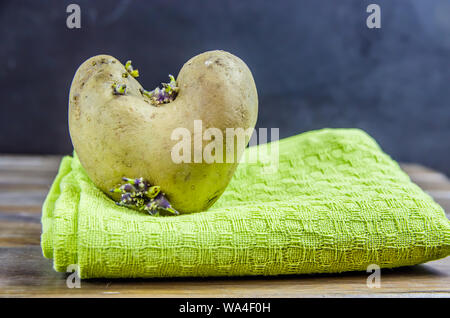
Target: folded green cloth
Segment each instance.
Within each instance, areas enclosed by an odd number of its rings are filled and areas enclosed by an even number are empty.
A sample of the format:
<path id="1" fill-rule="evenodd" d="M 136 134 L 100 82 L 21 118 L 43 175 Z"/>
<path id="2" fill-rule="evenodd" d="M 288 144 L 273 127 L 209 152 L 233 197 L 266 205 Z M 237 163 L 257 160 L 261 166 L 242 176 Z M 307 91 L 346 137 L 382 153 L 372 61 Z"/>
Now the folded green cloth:
<path id="1" fill-rule="evenodd" d="M 271 145 L 262 145 L 247 149 L 247 155 L 279 145 L 279 163 L 277 172 L 266 169 L 270 163 L 241 164 L 223 195 L 209 211 L 194 214 L 166 217 L 154 217 L 144 213 L 118 206 L 92 184 L 76 157 L 65 157 L 43 207 L 42 224 L 42 248 L 45 257 L 54 259 L 54 270 L 65 272 L 70 263 L 78 265 L 80 278 L 113 277 L 235 276 L 240 275 L 267 275 L 340 272 L 345 271 L 366 270 L 368 265 L 377 264 L 382 268 L 418 264 L 450 255 L 450 223 L 441 207 L 408 178 L 396 162 L 383 152 L 372 138 L 362 131 L 355 129 L 322 129 L 283 139 Z"/>

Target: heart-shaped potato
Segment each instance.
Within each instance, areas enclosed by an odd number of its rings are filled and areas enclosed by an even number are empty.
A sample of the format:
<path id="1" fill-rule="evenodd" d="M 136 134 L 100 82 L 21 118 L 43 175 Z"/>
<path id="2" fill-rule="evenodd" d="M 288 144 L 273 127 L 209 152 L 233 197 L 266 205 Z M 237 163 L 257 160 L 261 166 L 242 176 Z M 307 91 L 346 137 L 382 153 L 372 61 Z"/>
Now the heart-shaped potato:
<path id="1" fill-rule="evenodd" d="M 152 104 L 149 98 L 142 93 L 142 87 L 133 76 L 128 76 L 125 66 L 112 56 L 101 55 L 90 58 L 79 67 L 72 82 L 69 98 L 69 128 L 73 145 L 82 165 L 95 185 L 115 200 L 117 195 L 108 191 L 121 183 L 123 177 L 137 178 L 142 177 L 153 185 L 158 185 L 176 210 L 182 213 L 187 213 L 207 210 L 220 196 L 231 179 L 238 164 L 238 157 L 231 163 L 207 163 L 204 159 L 200 163 L 194 162 L 195 143 L 194 121 L 201 120 L 203 133 L 207 128 L 218 128 L 223 134 L 223 156 L 236 151 L 236 147 L 230 146 L 226 139 L 227 128 L 253 129 L 257 120 L 258 102 L 257 91 L 251 72 L 243 61 L 230 53 L 222 51 L 209 51 L 191 58 L 182 68 L 176 80 L 179 90 L 176 99 L 168 103 L 157 105 Z M 172 158 L 172 150 L 182 140 L 173 138 L 173 132 L 178 128 L 183 128 L 190 132 L 191 162 L 176 163 Z M 114 94 L 113 85 L 126 85 L 126 94 Z M 202 150 L 212 142 L 201 137 Z M 245 145 L 249 140 L 248 134 L 245 139 Z"/>

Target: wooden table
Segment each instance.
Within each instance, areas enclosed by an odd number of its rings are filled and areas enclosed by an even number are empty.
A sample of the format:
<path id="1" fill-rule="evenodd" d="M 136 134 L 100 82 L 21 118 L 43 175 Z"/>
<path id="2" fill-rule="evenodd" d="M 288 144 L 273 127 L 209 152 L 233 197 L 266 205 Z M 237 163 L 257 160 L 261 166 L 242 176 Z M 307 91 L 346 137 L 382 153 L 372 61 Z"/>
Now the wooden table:
<path id="1" fill-rule="evenodd" d="M 257 277 L 238 278 L 186 279 L 85 280 L 81 281 L 81 288 L 68 288 L 66 284 L 67 274 L 55 272 L 52 268 L 52 261 L 44 258 L 41 252 L 40 243 L 41 223 L 40 225 L 41 206 L 56 173 L 61 157 L 51 156 L 16 156 L 2 155 L 0 159 L 0 297 L 138 297 L 142 296 L 153 297 L 349 297 L 379 296 L 384 297 L 450 297 L 450 257 L 416 266 L 381 270 L 381 288 L 368 288 L 366 282 L 369 273 L 357 272 L 334 275 L 303 275 L 265 278 Z M 445 175 L 416 164 L 402 164 L 402 168 L 408 173 L 413 180 L 432 196 L 446 211 L 450 213 L 450 181 Z"/>

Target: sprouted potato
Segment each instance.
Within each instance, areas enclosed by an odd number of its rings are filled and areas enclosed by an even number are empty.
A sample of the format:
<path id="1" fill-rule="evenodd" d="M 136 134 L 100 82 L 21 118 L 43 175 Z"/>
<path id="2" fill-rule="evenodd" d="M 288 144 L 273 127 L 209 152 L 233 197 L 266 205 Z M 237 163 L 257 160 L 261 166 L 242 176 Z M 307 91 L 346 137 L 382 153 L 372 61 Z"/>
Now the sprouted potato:
<path id="1" fill-rule="evenodd" d="M 137 80 L 139 73 L 130 60 L 123 64 L 112 56 L 102 55 L 91 57 L 79 67 L 72 82 L 69 98 L 69 128 L 73 145 L 82 165 L 95 185 L 120 204 L 149 212 L 154 212 L 168 203 L 174 214 L 203 211 L 209 208 L 222 194 L 232 177 L 239 161 L 239 153 L 234 146 L 226 145 L 226 138 L 219 140 L 223 149 L 223 158 L 231 152 L 236 153 L 233 162 L 223 160 L 194 162 L 194 137 L 189 140 L 193 150 L 190 161 L 174 162 L 172 154 L 174 147 L 180 140 L 173 137 L 175 129 L 183 128 L 194 135 L 194 121 L 201 121 L 203 129 L 216 128 L 225 135 L 227 128 L 242 128 L 246 130 L 254 128 L 257 119 L 258 105 L 257 90 L 250 70 L 241 59 L 225 51 L 209 51 L 196 56 L 185 63 L 177 77 L 169 75 L 169 82 L 153 90 L 145 90 Z M 130 195 L 119 189 L 124 189 L 124 180 L 144 179 L 149 188 L 156 187 L 162 192 L 157 198 L 141 192 L 143 200 L 130 200 Z M 201 144 L 203 148 L 212 141 L 202 139 Z M 250 140 L 247 134 L 245 144 Z"/>

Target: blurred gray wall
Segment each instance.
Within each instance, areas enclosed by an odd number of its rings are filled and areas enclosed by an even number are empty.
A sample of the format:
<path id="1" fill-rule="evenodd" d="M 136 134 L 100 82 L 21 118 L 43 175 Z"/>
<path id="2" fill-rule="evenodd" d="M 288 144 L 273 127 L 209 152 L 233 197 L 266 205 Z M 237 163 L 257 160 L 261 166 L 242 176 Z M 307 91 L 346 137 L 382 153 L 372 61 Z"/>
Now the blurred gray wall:
<path id="1" fill-rule="evenodd" d="M 0 153 L 70 153 L 72 149 L 67 126 L 67 98 L 71 80 L 78 66 L 88 57 L 101 53 L 111 54 L 123 61 L 130 58 L 141 73 L 140 81 L 150 89 L 166 79 L 168 73 L 176 74 L 187 59 L 206 50 L 223 49 L 238 55 L 248 64 L 254 75 L 260 99 L 259 127 L 280 127 L 280 136 L 284 137 L 323 127 L 358 127 L 364 129 L 378 141 L 385 151 L 398 160 L 422 163 L 450 174 L 450 0 L 370 1 L 355 0 L 223 1 L 201 0 L 178 1 L 169 0 L 151 1 L 4 1 L 0 1 L 0 80 L 2 95 L 0 125 Z M 366 28 L 366 8 L 369 3 L 378 3 L 382 10 L 382 29 Z M 67 29 L 66 24 L 66 7 L 70 2 L 81 5 L 81 29 Z"/>

